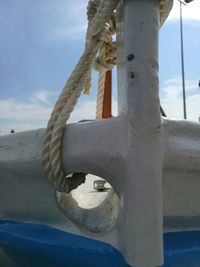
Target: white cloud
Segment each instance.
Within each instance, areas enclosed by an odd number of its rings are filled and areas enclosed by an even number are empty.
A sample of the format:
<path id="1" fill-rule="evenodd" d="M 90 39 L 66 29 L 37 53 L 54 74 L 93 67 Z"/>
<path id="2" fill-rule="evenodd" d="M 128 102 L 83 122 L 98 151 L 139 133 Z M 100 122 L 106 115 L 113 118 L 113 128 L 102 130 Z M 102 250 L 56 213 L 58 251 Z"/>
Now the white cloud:
<path id="1" fill-rule="evenodd" d="M 161 104 L 166 113 L 168 117 L 182 119 L 183 117 L 183 107 L 182 88 L 182 84 L 181 77 L 177 77 L 168 80 L 164 82 L 164 85 L 162 89 L 164 94 L 161 98 Z M 200 94 L 198 89 L 197 88 L 198 79 L 194 80 L 187 80 L 185 81 L 186 91 L 186 100 L 187 118 L 194 121 L 198 121 L 198 117 L 200 116 Z"/>
<path id="2" fill-rule="evenodd" d="M 39 91 L 38 91 L 33 94 L 30 99 L 33 102 L 38 102 L 49 105 L 50 104 L 49 100 L 50 96 L 51 96 L 55 94 L 54 92 L 50 92 L 43 90 Z"/>
<path id="3" fill-rule="evenodd" d="M 51 112 L 51 108 L 47 107 L 40 103 L 28 101 L 26 102 L 19 102 L 14 99 L 9 99 L 5 100 L 0 100 L 0 118 L 3 119 L 22 120 L 37 120 L 46 119 L 49 117 Z"/>
<path id="4" fill-rule="evenodd" d="M 71 115 L 69 122 L 75 122 L 86 119 L 90 120 L 94 120 L 95 119 L 96 101 L 93 101 L 89 100 L 91 101 L 86 101 L 81 103 L 78 105 L 77 106 Z"/>
<path id="5" fill-rule="evenodd" d="M 33 129 L 44 127 L 46 127 L 47 122 L 49 118 L 53 108 L 49 103 L 49 97 L 51 94 L 44 91 L 40 91 L 35 93 L 26 101 L 18 101 L 15 99 L 10 99 L 0 100 L 0 118 L 1 122 L 0 129 L 0 134 L 8 134 L 12 128 L 17 132 Z M 86 101 L 82 101 L 77 105 L 72 113 L 68 122 L 70 123 L 77 122 L 84 119 L 93 120 L 95 119 L 96 107 L 96 100 L 88 100 Z M 117 103 L 114 99 L 113 104 L 113 115 L 117 115 Z"/>
<path id="6" fill-rule="evenodd" d="M 47 123 L 47 121 L 50 116 L 52 109 L 49 102 L 49 97 L 53 94 L 47 92 L 44 90 L 42 91 L 38 91 L 33 93 L 31 97 L 25 101 L 19 101 L 13 98 L 5 99 L 0 101 L 0 122 L 1 120 L 0 129 L 0 135 L 10 133 L 10 130 L 13 129 L 17 132 L 38 128 L 45 127 Z"/>
<path id="7" fill-rule="evenodd" d="M 41 90 L 39 91 L 35 91 L 27 100 L 21 101 L 11 98 L 0 100 L 0 119 L 21 120 L 47 120 L 51 114 L 52 108 L 50 105 L 50 97 L 59 93 L 55 92 L 49 92 L 45 90 Z"/>
<path id="8" fill-rule="evenodd" d="M 171 100 L 179 98 L 182 94 L 182 82 L 181 77 L 177 77 L 175 78 L 169 79 L 165 81 L 164 82 L 164 86 L 163 91 L 165 94 L 165 101 L 171 101 Z M 197 86 L 197 80 L 186 80 L 186 87 L 185 85 L 187 92 L 194 90 Z"/>
<path id="9" fill-rule="evenodd" d="M 93 120 L 95 119 L 96 113 L 96 100 L 89 100 L 91 101 L 86 101 L 81 103 L 81 104 L 76 107 L 70 118 L 69 122 L 76 122 L 84 119 Z M 113 98 L 112 105 L 112 115 L 115 116 L 117 115 L 117 101 L 114 99 Z"/>
<path id="10" fill-rule="evenodd" d="M 182 5 L 183 17 L 183 19 L 196 20 L 200 20 L 200 1 L 198 0 L 194 0 L 194 1 L 186 5 Z M 180 3 L 176 0 L 174 2 L 173 8 L 170 14 L 168 19 L 179 19 L 180 17 Z"/>

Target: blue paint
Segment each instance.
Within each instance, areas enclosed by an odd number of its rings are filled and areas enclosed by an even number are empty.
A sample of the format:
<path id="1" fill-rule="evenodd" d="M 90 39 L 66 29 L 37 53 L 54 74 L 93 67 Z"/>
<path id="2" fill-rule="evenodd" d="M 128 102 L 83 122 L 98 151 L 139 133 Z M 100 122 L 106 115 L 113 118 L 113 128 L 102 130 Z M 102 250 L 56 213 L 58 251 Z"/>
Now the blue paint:
<path id="1" fill-rule="evenodd" d="M 200 267 L 200 231 L 194 231 L 176 232 L 164 234 L 164 251 L 165 263 L 164 267 Z"/>
<path id="2" fill-rule="evenodd" d="M 19 223 L 7 221 L 0 221 L 0 246 L 13 261 L 16 265 L 16 267 L 116 267 L 129 267 L 126 263 L 121 254 L 109 244 L 91 239 L 72 234 L 44 225 Z"/>
<path id="3" fill-rule="evenodd" d="M 102 242 L 72 234 L 44 225 L 23 223 L 6 221 L 0 221 L 0 246 L 12 260 L 15 263 L 16 267 L 99 267 L 130 267 L 125 261 L 121 253 L 110 245 Z M 186 232 L 177 232 L 164 234 L 164 254 L 165 262 L 164 267 L 200 267 L 200 231 L 190 231 Z"/>

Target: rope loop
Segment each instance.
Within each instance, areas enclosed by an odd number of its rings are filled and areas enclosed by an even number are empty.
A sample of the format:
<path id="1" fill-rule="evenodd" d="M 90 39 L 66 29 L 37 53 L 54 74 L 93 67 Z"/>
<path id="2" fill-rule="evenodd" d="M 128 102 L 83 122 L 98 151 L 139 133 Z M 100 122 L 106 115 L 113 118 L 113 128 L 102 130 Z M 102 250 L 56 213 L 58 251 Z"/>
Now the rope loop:
<path id="1" fill-rule="evenodd" d="M 48 176 L 50 182 L 54 184 L 57 190 L 65 192 L 69 192 L 77 187 L 82 182 L 85 180 L 85 174 L 72 175 L 73 178 L 78 177 L 74 185 L 69 178 L 67 178 L 64 171 L 61 157 L 62 153 L 62 142 L 63 136 L 66 126 L 66 122 L 69 118 L 80 96 L 81 92 L 85 87 L 87 83 L 87 78 L 89 74 L 90 76 L 92 63 L 98 51 L 101 37 L 105 31 L 105 25 L 118 5 L 119 0 L 106 0 L 94 1 L 99 3 L 91 16 L 93 18 L 89 24 L 86 36 L 86 43 L 84 52 L 75 68 L 64 87 L 63 90 L 58 99 L 53 110 L 46 129 L 42 155 L 42 161 L 44 169 Z M 89 13 L 87 17 L 91 17 Z M 92 0 L 88 3 L 91 4 Z"/>

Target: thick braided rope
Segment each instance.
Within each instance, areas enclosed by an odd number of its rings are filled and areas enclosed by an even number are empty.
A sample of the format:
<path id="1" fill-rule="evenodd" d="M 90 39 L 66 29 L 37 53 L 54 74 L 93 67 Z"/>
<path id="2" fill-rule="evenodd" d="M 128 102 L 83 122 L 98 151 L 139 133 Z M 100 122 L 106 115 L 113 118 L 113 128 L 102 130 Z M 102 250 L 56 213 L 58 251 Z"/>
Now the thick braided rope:
<path id="1" fill-rule="evenodd" d="M 114 14 L 110 20 L 109 20 L 106 31 L 105 35 L 103 36 L 101 45 L 99 51 L 99 53 L 95 60 L 92 67 L 99 71 L 98 86 L 97 94 L 96 109 L 96 119 L 100 119 L 102 118 L 103 106 L 105 87 L 105 82 L 106 72 L 107 70 L 111 70 L 116 64 L 116 42 L 113 42 L 112 37 L 112 35 L 116 33 L 116 24 L 115 17 Z"/>
<path id="2" fill-rule="evenodd" d="M 88 27 L 89 28 L 93 27 L 94 23 L 95 16 L 97 15 L 98 8 L 99 9 L 103 8 L 106 2 L 106 0 L 89 0 L 88 6 L 87 9 Z M 84 89 L 84 93 L 85 95 L 89 95 L 91 86 L 91 79 L 92 81 L 91 74 L 91 68 L 89 72 L 88 71 L 88 76 L 86 81 Z M 88 34 L 87 32 L 86 39 L 86 46 L 90 38 L 88 38 Z M 106 29 L 105 26 L 103 26 L 104 30 Z M 100 46 L 100 43 L 99 44 Z"/>
<path id="3" fill-rule="evenodd" d="M 99 71 L 98 85 L 98 89 L 96 108 L 96 119 L 98 120 L 102 118 L 103 103 L 104 97 L 105 82 L 106 70 L 102 69 L 103 70 Z"/>
<path id="4" fill-rule="evenodd" d="M 58 189 L 61 191 L 70 191 L 70 189 L 68 185 L 68 179 L 65 179 L 65 175 L 60 166 L 61 165 L 60 160 L 61 154 L 60 156 L 61 150 L 61 142 L 64 130 L 66 123 L 66 121 L 71 113 L 79 97 L 85 81 L 85 77 L 87 76 L 87 71 L 89 71 L 90 67 L 90 63 L 93 57 L 95 56 L 97 48 L 97 42 L 93 44 L 93 49 L 91 49 L 91 54 L 87 58 L 86 64 L 79 81 L 77 81 L 75 85 L 76 85 L 75 89 L 71 91 L 66 102 L 67 102 L 63 107 L 59 114 L 58 115 L 57 119 L 54 123 L 53 129 L 52 130 L 49 150 L 49 154 L 51 165 L 50 164 L 51 171 L 50 169 L 51 173 L 50 180 L 53 176 L 53 180 L 56 187 Z"/>
<path id="5" fill-rule="evenodd" d="M 87 15 L 88 23 L 88 27 L 90 27 L 91 23 L 91 22 L 94 18 L 98 8 L 100 4 L 100 0 L 89 0 L 87 8 Z M 88 74 L 88 76 L 85 84 L 84 93 L 85 95 L 89 95 L 90 94 L 91 82 L 92 78 L 91 77 L 91 69 Z"/>
<path id="6" fill-rule="evenodd" d="M 66 125 L 66 121 L 69 117 L 85 84 L 85 78 L 88 74 L 91 68 L 92 61 L 96 54 L 98 50 L 98 44 L 101 37 L 104 32 L 104 24 L 108 21 L 114 10 L 117 6 L 120 0 L 102 0 L 96 13 L 94 18 L 88 28 L 87 35 L 87 44 L 84 52 L 82 56 L 71 75 L 64 88 L 55 106 L 50 119 L 47 126 L 43 148 L 42 156 L 43 160 L 43 164 L 44 168 L 48 175 L 49 180 L 53 182 L 58 190 L 68 192 L 72 190 L 69 188 L 68 181 L 62 167 L 61 154 L 61 147 L 64 130 Z"/>
<path id="7" fill-rule="evenodd" d="M 98 90 L 97 104 L 98 108 L 96 114 L 96 119 L 100 119 L 102 115 L 103 102 L 104 92 L 105 77 L 106 73 L 105 72 L 109 67 L 110 65 L 110 69 L 116 64 L 112 62 L 113 60 L 113 56 L 111 56 L 111 52 L 109 51 L 113 50 L 112 35 L 113 34 L 115 33 L 116 29 L 114 29 L 114 24 L 116 23 L 111 21 L 112 16 L 106 24 L 105 27 L 105 34 L 102 35 L 100 45 L 99 43 L 99 48 L 98 55 L 93 61 L 93 68 L 99 71 Z M 88 13 L 87 11 L 89 25 L 90 25 L 96 13 L 100 0 L 92 0 L 94 1 L 89 1 L 88 8 Z M 90 72 L 86 81 L 86 83 L 84 92 L 87 96 L 89 94 L 91 85 L 91 72 Z M 114 58 L 116 54 L 114 51 Z"/>
<path id="8" fill-rule="evenodd" d="M 50 147 L 52 136 L 53 131 L 55 126 L 55 123 L 63 109 L 66 103 L 70 98 L 71 95 L 74 90 L 75 86 L 77 86 L 77 84 L 83 84 L 83 70 L 87 68 L 90 63 L 90 56 L 91 52 L 85 52 L 79 61 L 79 62 L 72 74 L 70 78 L 65 86 L 63 91 L 60 96 L 55 106 L 48 124 L 45 135 L 45 139 L 44 142 L 42 155 L 43 159 L 43 165 L 45 169 L 45 170 L 48 174 L 50 180 L 54 179 L 53 178 L 53 175 L 51 170 L 50 155 Z"/>
<path id="9" fill-rule="evenodd" d="M 68 192 L 75 188 L 80 184 L 79 179 L 73 183 L 73 180 L 67 179 L 62 167 L 61 150 L 62 140 L 67 121 L 83 89 L 87 83 L 87 78 L 91 72 L 91 65 L 97 53 L 101 37 L 105 32 L 104 28 L 106 23 L 112 15 L 120 0 L 101 0 L 98 7 L 95 15 L 88 28 L 86 39 L 86 46 L 83 54 L 71 75 L 63 89 L 63 90 L 54 108 L 47 126 L 44 142 L 42 155 L 44 168 L 48 175 L 49 180 L 53 182 L 58 190 Z M 173 0 L 160 0 L 163 4 L 161 5 L 163 18 L 166 18 L 169 12 L 170 8 L 169 2 Z"/>

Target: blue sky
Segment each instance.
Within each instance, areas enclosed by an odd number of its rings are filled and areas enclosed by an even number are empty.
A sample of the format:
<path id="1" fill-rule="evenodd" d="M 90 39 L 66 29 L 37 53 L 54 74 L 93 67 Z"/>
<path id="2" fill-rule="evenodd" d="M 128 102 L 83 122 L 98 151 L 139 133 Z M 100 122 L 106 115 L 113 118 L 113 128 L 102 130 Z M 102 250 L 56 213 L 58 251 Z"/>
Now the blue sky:
<path id="1" fill-rule="evenodd" d="M 84 44 L 84 37 L 87 25 L 86 16 L 86 0 L 71 1 L 67 0 L 28 0 L 0 0 L 1 5 L 0 14 L 0 28 L 1 32 L 0 39 L 0 134 L 8 134 L 13 127 L 17 132 L 41 127 L 45 127 L 54 104 L 66 81 L 83 50 Z M 160 94 L 162 106 L 170 118 L 183 118 L 182 102 L 179 25 L 179 6 L 176 0 L 169 18 L 160 31 L 160 49 L 159 53 L 160 71 Z M 200 76 L 200 0 L 195 0 L 183 8 L 184 30 L 185 70 L 188 118 L 197 122 L 200 113 L 200 91 L 197 86 Z M 72 116 L 71 121 L 95 117 L 96 80 L 97 72 L 95 76 L 90 97 L 82 96 Z M 116 100 L 116 81 L 113 85 L 114 92 L 113 107 L 113 113 L 116 114 L 117 105 Z"/>

